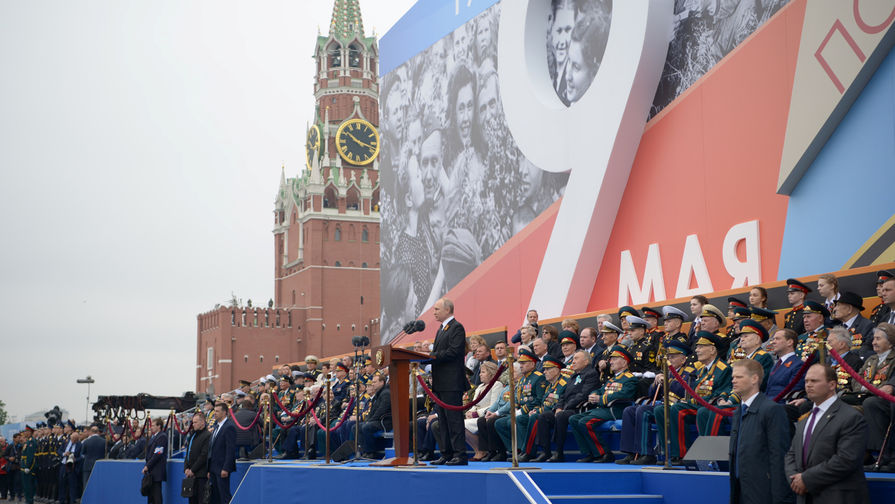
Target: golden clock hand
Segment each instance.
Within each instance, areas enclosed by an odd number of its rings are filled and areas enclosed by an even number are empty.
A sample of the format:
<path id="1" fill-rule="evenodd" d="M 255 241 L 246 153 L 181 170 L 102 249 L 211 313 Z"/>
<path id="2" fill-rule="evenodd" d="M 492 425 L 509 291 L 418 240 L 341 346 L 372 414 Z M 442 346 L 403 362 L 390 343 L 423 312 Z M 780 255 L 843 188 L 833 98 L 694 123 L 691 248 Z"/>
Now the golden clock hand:
<path id="1" fill-rule="evenodd" d="M 369 148 L 373 148 L 372 146 L 366 143 L 361 141 L 355 137 L 355 136 L 348 132 L 345 133 L 360 145 Z"/>

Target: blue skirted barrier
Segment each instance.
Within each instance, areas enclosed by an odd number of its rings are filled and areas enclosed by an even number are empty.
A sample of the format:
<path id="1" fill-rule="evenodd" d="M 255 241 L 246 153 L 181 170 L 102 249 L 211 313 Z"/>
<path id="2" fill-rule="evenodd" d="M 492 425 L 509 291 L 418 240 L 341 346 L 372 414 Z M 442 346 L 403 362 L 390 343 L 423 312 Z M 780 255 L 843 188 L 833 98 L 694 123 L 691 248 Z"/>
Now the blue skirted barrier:
<path id="1" fill-rule="evenodd" d="M 231 484 L 235 504 L 257 504 L 273 502 L 284 504 L 325 500 L 350 489 L 364 489 L 364 500 L 369 504 L 422 499 L 428 504 L 455 503 L 460 498 L 468 497 L 493 502 L 546 504 L 568 502 L 578 504 L 617 499 L 628 504 L 712 504 L 727 500 L 729 482 L 727 472 L 672 471 L 611 464 L 522 464 L 540 469 L 524 472 L 494 470 L 509 467 L 509 463 L 474 463 L 467 467 L 401 468 L 374 468 L 363 462 L 321 466 L 321 462 L 284 461 L 271 463 L 238 462 Z M 143 461 L 98 461 L 82 499 L 83 504 L 125 504 L 146 502 L 139 492 Z M 868 474 L 872 503 L 877 504 L 888 503 L 895 492 L 895 474 Z M 168 465 L 168 481 L 163 486 L 164 502 L 184 502 L 179 494 L 182 477 L 182 460 L 169 460 Z"/>

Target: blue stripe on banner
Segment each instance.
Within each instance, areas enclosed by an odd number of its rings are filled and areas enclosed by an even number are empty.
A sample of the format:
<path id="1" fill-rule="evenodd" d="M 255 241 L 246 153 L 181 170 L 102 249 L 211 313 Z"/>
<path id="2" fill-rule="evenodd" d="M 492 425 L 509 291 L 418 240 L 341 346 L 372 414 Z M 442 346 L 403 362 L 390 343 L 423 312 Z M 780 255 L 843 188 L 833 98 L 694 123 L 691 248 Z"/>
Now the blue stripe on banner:
<path id="1" fill-rule="evenodd" d="M 380 56 L 380 76 L 386 74 L 413 57 L 499 1 L 500 0 L 420 0 L 379 40 Z"/>

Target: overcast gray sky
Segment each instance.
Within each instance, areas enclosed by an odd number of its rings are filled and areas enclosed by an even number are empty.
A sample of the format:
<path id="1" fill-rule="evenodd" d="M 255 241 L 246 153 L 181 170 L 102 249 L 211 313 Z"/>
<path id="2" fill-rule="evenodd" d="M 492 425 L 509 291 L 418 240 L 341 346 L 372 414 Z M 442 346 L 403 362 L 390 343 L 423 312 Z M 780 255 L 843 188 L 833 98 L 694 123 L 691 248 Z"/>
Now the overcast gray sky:
<path id="1" fill-rule="evenodd" d="M 312 54 L 318 28 L 328 31 L 333 0 L 236 1 L 4 0 L 0 2 L 0 216 L 0 306 L 4 307 L 0 331 L 0 396 L 11 415 L 20 417 L 58 404 L 83 422 L 87 390 L 74 380 L 93 375 L 91 396 L 133 394 L 177 395 L 194 388 L 196 314 L 228 301 L 231 292 L 262 305 L 273 295 L 272 210 L 282 162 L 289 176 L 302 167 L 304 130 L 313 113 Z M 365 30 L 382 35 L 411 7 L 415 0 L 361 0 Z"/>

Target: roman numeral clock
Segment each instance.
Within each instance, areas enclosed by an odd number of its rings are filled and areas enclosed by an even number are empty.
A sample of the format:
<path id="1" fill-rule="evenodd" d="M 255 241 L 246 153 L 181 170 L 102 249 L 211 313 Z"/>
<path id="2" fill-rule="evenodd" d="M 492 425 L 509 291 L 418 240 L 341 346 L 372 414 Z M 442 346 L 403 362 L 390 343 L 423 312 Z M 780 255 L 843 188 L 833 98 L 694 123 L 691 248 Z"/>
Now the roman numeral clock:
<path id="1" fill-rule="evenodd" d="M 375 127 L 368 121 L 356 118 L 348 120 L 341 124 L 337 131 L 335 140 L 338 152 L 345 161 L 357 165 L 366 165 L 372 162 L 378 154 L 380 146 L 378 133 Z"/>

